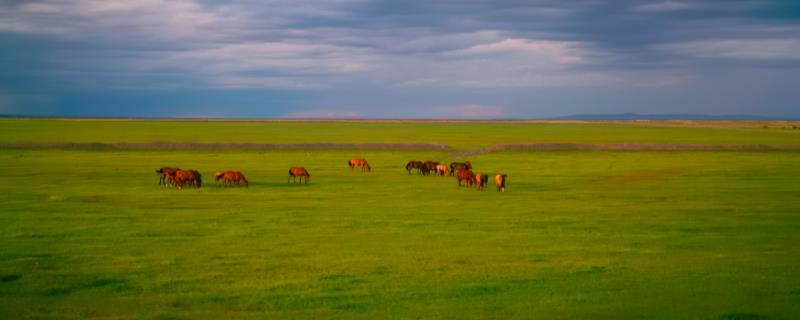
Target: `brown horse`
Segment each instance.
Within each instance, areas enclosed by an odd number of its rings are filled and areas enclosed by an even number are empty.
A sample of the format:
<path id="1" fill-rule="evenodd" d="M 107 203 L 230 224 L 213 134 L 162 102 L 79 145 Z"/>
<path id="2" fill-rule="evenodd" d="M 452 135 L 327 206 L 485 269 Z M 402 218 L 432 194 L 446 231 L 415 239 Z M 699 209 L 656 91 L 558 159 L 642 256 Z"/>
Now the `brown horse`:
<path id="1" fill-rule="evenodd" d="M 441 164 L 440 164 L 436 166 L 436 174 L 440 176 L 449 176 L 450 174 L 450 172 L 448 166 Z"/>
<path id="2" fill-rule="evenodd" d="M 488 175 L 484 173 L 477 173 L 479 174 L 475 174 L 475 179 L 477 186 L 477 190 L 479 191 L 483 191 L 487 185 L 488 181 Z"/>
<path id="3" fill-rule="evenodd" d="M 453 162 L 450 164 L 451 174 L 455 174 L 457 171 L 470 170 L 472 169 L 472 164 L 468 161 L 466 161 L 462 163 L 458 162 Z"/>
<path id="4" fill-rule="evenodd" d="M 506 186 L 506 179 L 507 175 L 505 174 L 497 174 L 495 178 L 495 183 L 497 187 L 497 191 L 500 192 L 505 192 Z"/>
<path id="5" fill-rule="evenodd" d="M 308 171 L 303 167 L 294 166 L 296 167 L 291 167 L 289 170 L 289 180 L 295 179 L 295 182 L 297 177 L 300 177 L 300 183 L 304 182 L 302 181 L 304 177 L 306 185 L 308 183 L 310 179 L 310 175 Z M 287 183 L 289 182 L 287 179 Z"/>
<path id="6" fill-rule="evenodd" d="M 468 187 L 471 187 L 475 182 L 475 174 L 472 172 L 468 170 L 460 170 L 456 175 L 458 181 L 458 185 L 460 186 L 462 185 L 462 181 L 465 182 Z"/>
<path id="7" fill-rule="evenodd" d="M 351 167 L 351 171 L 353 171 L 355 167 L 361 167 L 362 171 L 371 171 L 371 167 L 365 159 L 355 158 L 348 161 L 348 165 Z"/>
<path id="8" fill-rule="evenodd" d="M 222 186 L 235 184 L 236 185 L 244 184 L 245 188 L 249 187 L 249 182 L 242 173 L 238 171 L 228 170 L 229 171 L 215 173 L 215 180 L 219 186 L 222 179 Z"/>
<path id="9" fill-rule="evenodd" d="M 418 173 L 421 173 L 421 169 L 424 165 L 423 162 L 414 160 L 410 161 L 409 161 L 405 167 L 408 172 L 408 174 L 411 174 L 412 169 L 416 169 Z"/>
<path id="10" fill-rule="evenodd" d="M 170 181 L 169 176 L 174 174 L 176 171 L 180 170 L 179 168 L 175 167 L 163 167 L 156 170 L 155 171 L 159 176 L 159 185 L 163 185 L 167 186 Z"/>
<path id="11" fill-rule="evenodd" d="M 431 171 L 432 172 L 436 173 L 436 168 L 438 164 L 439 166 L 439 162 L 435 161 L 430 161 L 430 160 L 423 163 L 423 167 L 421 169 L 422 174 L 425 175 L 429 175 Z"/>
<path id="12" fill-rule="evenodd" d="M 169 177 L 174 181 L 174 185 L 180 189 L 187 183 L 192 186 L 196 188 L 200 188 L 202 184 L 201 174 L 198 171 L 189 169 L 191 170 L 179 170 Z"/>

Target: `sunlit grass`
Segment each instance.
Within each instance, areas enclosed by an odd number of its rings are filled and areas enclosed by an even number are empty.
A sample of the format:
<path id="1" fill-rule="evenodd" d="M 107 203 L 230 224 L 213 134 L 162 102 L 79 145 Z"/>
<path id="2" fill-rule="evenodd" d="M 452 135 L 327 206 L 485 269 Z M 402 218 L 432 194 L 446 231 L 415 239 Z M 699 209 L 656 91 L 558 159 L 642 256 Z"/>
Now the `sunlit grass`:
<path id="1" fill-rule="evenodd" d="M 800 259 L 795 246 L 800 240 L 800 183 L 800 152 L 583 152 L 497 153 L 470 157 L 478 172 L 509 174 L 507 193 L 459 188 L 453 178 L 409 176 L 402 167 L 409 159 L 457 160 L 446 153 L 397 151 L 291 151 L 285 152 L 1 150 L 0 155 L 0 312 L 1 318 L 231 318 L 475 318 L 689 318 L 712 319 L 744 317 L 791 318 L 800 313 Z M 154 169 L 167 164 L 198 169 L 204 174 L 204 188 L 177 190 L 158 187 Z M 212 172 L 228 168 L 244 171 L 252 185 L 247 189 L 213 187 Z M 304 165 L 312 174 L 310 185 L 287 185 L 286 170 L 293 165 Z M 352 156 L 365 156 L 373 166 L 373 173 L 351 172 L 345 163 Z"/>

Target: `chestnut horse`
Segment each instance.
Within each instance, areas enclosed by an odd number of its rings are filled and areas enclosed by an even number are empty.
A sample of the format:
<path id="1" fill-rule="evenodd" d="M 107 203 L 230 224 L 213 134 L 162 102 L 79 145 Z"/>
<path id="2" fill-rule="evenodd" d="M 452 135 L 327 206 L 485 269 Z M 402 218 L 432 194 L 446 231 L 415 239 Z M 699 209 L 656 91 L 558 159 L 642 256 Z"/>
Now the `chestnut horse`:
<path id="1" fill-rule="evenodd" d="M 230 185 L 234 184 L 238 185 L 243 184 L 246 188 L 249 187 L 249 182 L 242 173 L 238 171 L 228 170 L 229 171 L 215 173 L 215 180 L 219 186 L 221 179 L 222 181 L 222 185 Z"/>
<path id="2" fill-rule="evenodd" d="M 304 177 L 306 185 L 308 183 L 310 179 L 310 175 L 308 171 L 303 167 L 294 166 L 296 167 L 291 167 L 289 170 L 289 180 L 287 180 L 287 184 L 290 180 L 295 179 L 295 182 L 297 177 L 300 177 L 300 183 L 304 182 L 303 181 Z"/>
<path id="3" fill-rule="evenodd" d="M 371 171 L 371 167 L 365 159 L 355 158 L 348 161 L 348 165 L 351 167 L 351 171 L 353 171 L 355 167 L 361 167 L 362 171 Z"/>
<path id="4" fill-rule="evenodd" d="M 475 175 L 472 171 L 466 170 L 460 170 L 456 175 L 458 181 L 458 185 L 460 186 L 462 185 L 462 181 L 464 181 L 468 187 L 472 187 L 472 186 L 475 182 Z"/>
<path id="5" fill-rule="evenodd" d="M 472 166 L 470 162 L 466 161 L 462 163 L 458 162 L 453 162 L 450 164 L 451 174 L 455 174 L 458 171 L 467 170 L 471 170 Z"/>
<path id="6" fill-rule="evenodd" d="M 408 172 L 408 174 L 411 174 L 412 169 L 416 169 L 419 174 L 421 172 L 421 168 L 425 165 L 420 161 L 412 160 L 413 161 L 409 161 L 405 167 Z"/>
<path id="7" fill-rule="evenodd" d="M 477 184 L 477 190 L 479 191 L 483 191 L 487 185 L 488 181 L 488 175 L 484 173 L 477 173 L 479 174 L 475 174 L 475 180 Z"/>
<path id="8" fill-rule="evenodd" d="M 201 176 L 199 172 L 195 170 L 179 170 L 174 173 L 167 178 L 170 179 L 174 182 L 174 185 L 180 189 L 182 189 L 183 185 L 187 183 L 192 186 L 196 188 L 200 188 L 202 184 Z"/>
<path id="9" fill-rule="evenodd" d="M 505 192 L 506 186 L 506 174 L 497 174 L 495 178 L 495 183 L 497 187 L 497 191 L 500 192 Z"/>

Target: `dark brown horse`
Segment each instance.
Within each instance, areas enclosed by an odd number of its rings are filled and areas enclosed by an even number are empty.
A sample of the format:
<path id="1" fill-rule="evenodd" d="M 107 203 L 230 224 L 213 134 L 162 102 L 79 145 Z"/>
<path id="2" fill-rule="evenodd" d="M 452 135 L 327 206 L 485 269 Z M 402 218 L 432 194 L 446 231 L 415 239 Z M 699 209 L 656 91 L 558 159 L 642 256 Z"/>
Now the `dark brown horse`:
<path id="1" fill-rule="evenodd" d="M 472 164 L 468 161 L 466 161 L 462 163 L 458 162 L 453 162 L 450 164 L 451 174 L 455 174 L 457 171 L 470 170 L 472 169 Z"/>
<path id="2" fill-rule="evenodd" d="M 424 162 L 420 172 L 424 175 L 428 175 L 432 172 L 436 173 L 436 168 L 439 163 L 440 162 L 434 161 L 429 161 L 431 160 Z"/>
<path id="3" fill-rule="evenodd" d="M 410 161 L 409 161 L 405 167 L 408 172 L 408 174 L 411 174 L 412 169 L 416 169 L 419 174 L 421 172 L 421 168 L 424 166 L 423 162 L 414 160 Z"/>
<path id="4" fill-rule="evenodd" d="M 362 171 L 371 171 L 371 167 L 365 159 L 355 158 L 348 161 L 348 165 L 351 167 L 351 171 L 353 171 L 355 167 L 361 167 Z"/>
<path id="5" fill-rule="evenodd" d="M 302 181 L 304 177 L 306 185 L 308 183 L 310 179 L 310 175 L 308 171 L 303 167 L 302 167 L 294 166 L 296 167 L 291 167 L 289 170 L 289 180 L 295 179 L 295 182 L 297 177 L 300 177 L 300 183 L 304 182 Z M 287 179 L 287 183 L 289 182 Z"/>
<path id="6" fill-rule="evenodd" d="M 466 170 L 460 170 L 456 175 L 458 181 L 458 185 L 460 186 L 462 185 L 462 181 L 465 182 L 468 187 L 471 187 L 475 182 L 475 175 L 472 171 Z"/>
<path id="7" fill-rule="evenodd" d="M 483 191 L 487 185 L 488 181 L 488 175 L 484 173 L 477 173 L 479 174 L 475 174 L 475 181 L 477 185 L 477 190 L 479 191 Z"/>
<path id="8" fill-rule="evenodd" d="M 506 186 L 506 179 L 507 175 L 505 174 L 497 174 L 495 178 L 495 183 L 497 187 L 497 191 L 500 192 L 505 192 Z"/>
<path id="9" fill-rule="evenodd" d="M 160 168 L 155 171 L 159 176 L 159 185 L 163 185 L 167 186 L 168 182 L 170 182 L 171 181 L 167 178 L 170 176 L 175 174 L 174 173 L 180 169 L 176 167 L 164 167 Z"/>

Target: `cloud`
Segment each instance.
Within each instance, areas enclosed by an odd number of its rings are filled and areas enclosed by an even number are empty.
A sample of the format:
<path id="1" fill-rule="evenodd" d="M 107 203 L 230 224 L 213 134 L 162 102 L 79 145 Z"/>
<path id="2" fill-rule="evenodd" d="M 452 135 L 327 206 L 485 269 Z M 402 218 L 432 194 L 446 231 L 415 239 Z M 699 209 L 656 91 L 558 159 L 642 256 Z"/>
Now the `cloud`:
<path id="1" fill-rule="evenodd" d="M 592 104 L 595 96 L 617 92 L 638 95 L 681 88 L 709 79 L 728 81 L 723 75 L 761 71 L 766 79 L 779 68 L 797 69 L 799 20 L 790 14 L 798 6 L 779 1 L 567 1 L 533 0 L 460 1 L 272 0 L 233 0 L 222 3 L 204 0 L 56 0 L 0 1 L 0 71 L 0 87 L 11 88 L 14 95 L 59 92 L 52 100 L 54 104 L 78 103 L 64 97 L 124 91 L 126 95 L 159 97 L 176 92 L 208 92 L 231 98 L 243 92 L 287 93 L 302 96 L 323 96 L 341 100 L 333 104 L 323 99 L 295 101 L 293 107 L 307 105 L 296 112 L 336 116 L 356 110 L 359 115 L 379 117 L 392 112 L 391 107 L 407 106 L 417 115 L 426 115 L 431 105 L 450 106 L 439 114 L 468 116 L 470 110 L 488 117 L 512 115 L 530 100 L 529 92 L 556 93 L 568 97 L 546 101 L 567 101 L 575 105 Z M 431 102 L 424 96 L 446 91 Z M 506 113 L 498 116 L 488 111 L 501 109 Z M 350 106 L 376 106 L 372 108 L 354 109 Z M 197 101 L 176 99 L 188 105 Z M 394 97 L 390 104 L 382 94 Z M 284 108 L 269 114 L 287 113 Z M 15 97 L 10 104 L 21 104 Z"/>
<path id="2" fill-rule="evenodd" d="M 508 38 L 495 42 L 475 45 L 465 49 L 456 51 L 449 54 L 456 55 L 494 55 L 506 53 L 514 53 L 524 55 L 533 56 L 559 63 L 569 63 L 580 62 L 581 58 L 577 54 L 578 49 L 573 47 L 571 43 L 560 41 L 538 40 L 515 38 Z"/>
<path id="3" fill-rule="evenodd" d="M 693 10 L 702 8 L 701 4 L 695 3 L 686 2 L 668 1 L 658 2 L 649 3 L 638 5 L 634 7 L 634 11 L 647 12 L 667 12 L 678 11 Z"/>
<path id="4" fill-rule="evenodd" d="M 435 118 L 458 119 L 476 119 L 499 118 L 508 116 L 504 107 L 500 106 L 473 104 L 461 104 L 451 106 L 435 107 L 428 109 L 425 114 L 428 117 Z"/>
<path id="5" fill-rule="evenodd" d="M 295 112 L 290 112 L 281 117 L 283 118 L 316 119 L 351 119 L 364 118 L 364 115 L 360 113 L 337 110 L 314 109 L 314 110 L 299 111 Z"/>
<path id="6" fill-rule="evenodd" d="M 716 40 L 694 41 L 672 44 L 662 45 L 661 48 L 667 50 L 680 54 L 708 58 L 719 58 L 753 60 L 770 60 L 783 59 L 796 60 L 800 59 L 800 38 L 793 39 L 724 39 Z"/>

